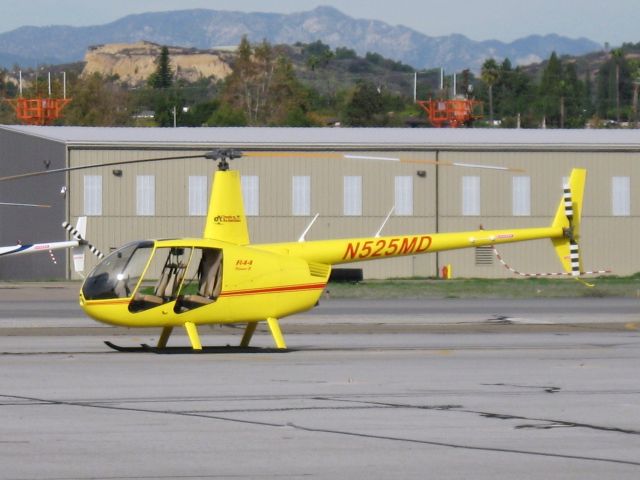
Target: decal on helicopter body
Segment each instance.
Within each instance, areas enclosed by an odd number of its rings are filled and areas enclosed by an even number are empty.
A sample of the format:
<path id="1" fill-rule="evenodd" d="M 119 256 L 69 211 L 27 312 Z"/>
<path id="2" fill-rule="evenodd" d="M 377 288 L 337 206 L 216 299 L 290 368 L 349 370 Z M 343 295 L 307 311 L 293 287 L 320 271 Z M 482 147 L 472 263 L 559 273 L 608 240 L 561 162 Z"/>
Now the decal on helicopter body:
<path id="1" fill-rule="evenodd" d="M 218 215 L 213 218 L 215 223 L 219 224 L 224 223 L 237 223 L 242 222 L 242 220 L 241 216 L 237 215 Z"/>
<path id="2" fill-rule="evenodd" d="M 399 255 L 407 255 L 426 252 L 432 244 L 432 238 L 428 234 L 421 236 L 402 237 L 392 238 L 382 238 L 375 240 L 371 240 L 352 242 L 347 243 L 345 252 L 343 256 L 343 260 L 363 259 Z"/>
<path id="3" fill-rule="evenodd" d="M 249 259 L 240 259 L 236 261 L 235 265 L 235 269 L 238 270 L 251 270 L 253 265 L 253 260 Z"/>

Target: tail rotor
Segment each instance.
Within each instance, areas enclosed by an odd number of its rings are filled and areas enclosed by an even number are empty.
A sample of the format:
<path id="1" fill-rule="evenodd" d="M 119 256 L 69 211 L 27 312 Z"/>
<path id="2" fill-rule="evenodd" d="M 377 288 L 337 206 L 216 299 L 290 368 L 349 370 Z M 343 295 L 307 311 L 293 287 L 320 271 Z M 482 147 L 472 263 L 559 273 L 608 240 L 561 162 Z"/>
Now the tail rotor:
<path id="1" fill-rule="evenodd" d="M 62 227 L 78 242 L 78 246 L 73 248 L 72 251 L 75 272 L 83 276 L 85 259 L 85 252 L 84 248 L 86 247 L 99 259 L 104 258 L 104 254 L 100 250 L 90 243 L 83 237 L 86 235 L 86 223 L 87 217 L 79 217 L 76 227 L 73 226 L 66 221 L 62 223 Z"/>
<path id="2" fill-rule="evenodd" d="M 610 273 L 610 270 L 590 271 L 584 271 L 582 267 L 582 261 L 580 253 L 580 226 L 586 176 L 586 169 L 574 169 L 564 187 L 563 196 L 551 227 L 562 228 L 563 235 L 552 240 L 557 254 L 566 272 L 574 278 L 588 286 L 594 286 L 579 278 L 584 274 Z"/>

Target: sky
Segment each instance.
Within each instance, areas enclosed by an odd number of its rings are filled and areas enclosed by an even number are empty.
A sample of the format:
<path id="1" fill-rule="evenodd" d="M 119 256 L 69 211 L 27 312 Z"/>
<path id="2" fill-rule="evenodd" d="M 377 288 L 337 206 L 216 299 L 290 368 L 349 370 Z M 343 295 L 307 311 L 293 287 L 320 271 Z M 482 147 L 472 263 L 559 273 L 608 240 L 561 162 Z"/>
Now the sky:
<path id="1" fill-rule="evenodd" d="M 640 43 L 640 2 L 636 0 L 530 0 L 523 2 L 516 0 L 456 0 L 452 1 L 434 0 L 270 0 L 37 0 L 0 0 L 0 32 L 6 32 L 25 25 L 63 25 L 84 26 L 104 24 L 133 13 L 199 8 L 253 12 L 287 13 L 309 10 L 322 5 L 330 5 L 355 18 L 380 20 L 393 25 L 404 25 L 430 36 L 437 36 L 459 33 L 477 41 L 495 39 L 508 42 L 532 34 L 543 34 L 555 33 L 573 38 L 585 37 L 602 44 L 607 42 L 612 46 L 618 46 L 625 42 Z"/>

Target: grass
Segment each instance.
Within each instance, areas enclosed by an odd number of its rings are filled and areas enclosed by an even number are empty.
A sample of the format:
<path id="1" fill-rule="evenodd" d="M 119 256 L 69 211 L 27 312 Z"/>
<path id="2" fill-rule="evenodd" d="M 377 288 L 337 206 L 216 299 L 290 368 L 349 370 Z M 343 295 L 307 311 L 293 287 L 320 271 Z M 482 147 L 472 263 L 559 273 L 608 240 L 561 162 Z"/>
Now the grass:
<path id="1" fill-rule="evenodd" d="M 577 281 L 567 278 L 489 279 L 466 278 L 446 280 L 429 278 L 393 279 L 387 280 L 369 280 L 358 283 L 330 283 L 327 288 L 328 293 L 331 298 L 384 299 L 451 298 L 565 298 L 610 297 L 640 298 L 640 273 L 629 277 L 602 277 L 589 280 L 595 286 L 590 288 Z"/>

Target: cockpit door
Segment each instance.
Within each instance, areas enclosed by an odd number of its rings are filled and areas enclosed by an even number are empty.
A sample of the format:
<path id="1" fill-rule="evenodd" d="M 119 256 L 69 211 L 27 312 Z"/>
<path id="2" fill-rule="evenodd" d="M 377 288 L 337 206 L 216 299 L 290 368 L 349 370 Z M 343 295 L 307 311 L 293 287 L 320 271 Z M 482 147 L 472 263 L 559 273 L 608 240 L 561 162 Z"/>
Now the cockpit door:
<path id="1" fill-rule="evenodd" d="M 188 247 L 162 247 L 155 249 L 153 256 L 147 267 L 129 306 L 130 312 L 139 312 L 177 300 L 183 282 L 193 249 Z"/>

